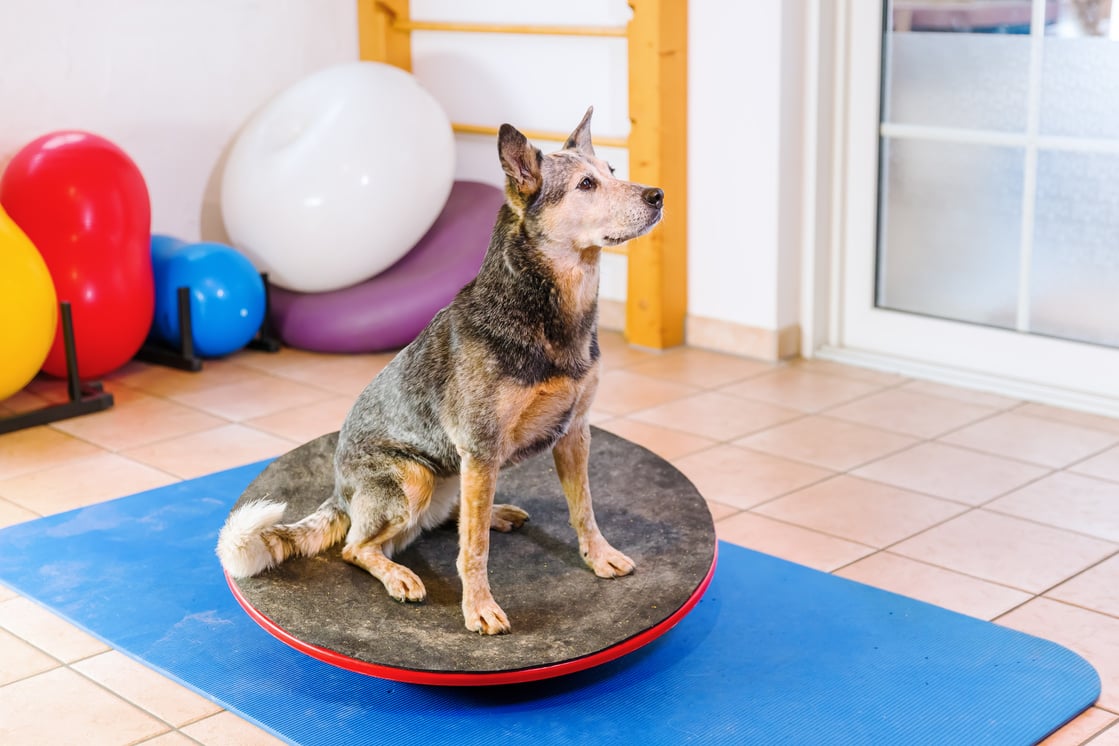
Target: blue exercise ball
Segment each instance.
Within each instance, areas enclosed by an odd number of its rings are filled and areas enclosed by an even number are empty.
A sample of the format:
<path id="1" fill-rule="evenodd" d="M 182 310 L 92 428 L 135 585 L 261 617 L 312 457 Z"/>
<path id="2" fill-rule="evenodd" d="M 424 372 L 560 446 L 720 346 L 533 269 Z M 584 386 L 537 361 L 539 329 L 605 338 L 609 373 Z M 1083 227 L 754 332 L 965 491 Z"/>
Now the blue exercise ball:
<path id="1" fill-rule="evenodd" d="M 214 242 L 188 243 L 168 236 L 152 235 L 153 272 L 155 283 L 155 311 L 151 337 L 174 348 L 180 345 L 180 324 L 178 304 L 178 287 L 189 287 L 192 337 L 195 354 L 204 357 L 220 357 L 241 349 L 257 334 L 265 315 L 265 285 L 258 271 L 249 260 L 232 247 Z"/>

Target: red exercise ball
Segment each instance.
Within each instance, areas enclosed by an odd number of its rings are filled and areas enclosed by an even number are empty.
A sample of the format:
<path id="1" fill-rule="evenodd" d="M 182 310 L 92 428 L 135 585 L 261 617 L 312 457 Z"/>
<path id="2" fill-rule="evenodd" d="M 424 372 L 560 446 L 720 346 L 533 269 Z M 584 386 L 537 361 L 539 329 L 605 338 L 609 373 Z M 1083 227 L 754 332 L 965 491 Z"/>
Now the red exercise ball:
<path id="1" fill-rule="evenodd" d="M 145 341 L 152 321 L 154 305 L 153 277 L 150 250 L 150 201 L 146 184 L 138 167 L 123 150 L 101 136 L 79 131 L 63 131 L 47 134 L 26 145 L 12 158 L 0 180 L 0 204 L 40 251 L 54 281 L 58 300 L 71 302 L 79 373 L 82 378 L 96 378 L 117 368 L 132 358 Z M 56 376 L 66 376 L 66 362 L 60 325 L 42 370 Z"/>

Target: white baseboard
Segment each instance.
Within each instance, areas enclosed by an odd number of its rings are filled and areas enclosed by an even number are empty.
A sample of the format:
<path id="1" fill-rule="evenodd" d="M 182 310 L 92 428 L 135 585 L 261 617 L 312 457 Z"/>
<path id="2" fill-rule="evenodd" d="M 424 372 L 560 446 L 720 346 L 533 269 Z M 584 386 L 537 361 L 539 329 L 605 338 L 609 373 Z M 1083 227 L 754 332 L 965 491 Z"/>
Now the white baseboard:
<path id="1" fill-rule="evenodd" d="M 800 350 L 800 327 L 796 325 L 776 330 L 760 328 L 723 320 L 688 315 L 685 321 L 686 345 L 718 352 L 769 361 L 775 361 L 797 356 Z M 610 331 L 624 331 L 625 325 L 626 305 L 624 301 L 599 299 L 599 327 Z"/>

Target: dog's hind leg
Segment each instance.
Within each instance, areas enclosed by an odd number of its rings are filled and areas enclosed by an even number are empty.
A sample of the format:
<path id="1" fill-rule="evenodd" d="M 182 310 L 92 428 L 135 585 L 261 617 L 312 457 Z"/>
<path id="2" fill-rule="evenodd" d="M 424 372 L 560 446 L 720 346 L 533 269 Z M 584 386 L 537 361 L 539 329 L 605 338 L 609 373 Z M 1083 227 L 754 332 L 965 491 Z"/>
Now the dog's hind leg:
<path id="1" fill-rule="evenodd" d="M 587 470 L 590 440 L 589 424 L 574 424 L 565 436 L 559 440 L 553 449 L 553 458 L 568 504 L 571 523 L 575 529 L 578 537 L 580 553 L 587 565 L 600 577 L 608 578 L 628 575 L 634 570 L 635 564 L 629 557 L 612 547 L 602 535 L 594 516 Z"/>
<path id="2" fill-rule="evenodd" d="M 392 552 L 403 548 L 422 531 L 422 518 L 429 505 L 435 482 L 434 477 L 428 469 L 413 462 L 399 462 L 393 466 L 391 478 L 364 479 L 364 486 L 352 494 L 350 512 L 352 522 L 342 553 L 343 559 L 364 569 L 381 581 L 391 597 L 400 601 L 422 601 L 427 595 L 422 581 L 412 570 L 390 559 Z"/>
<path id="3" fill-rule="evenodd" d="M 529 518 L 529 514 L 522 509 L 516 506 L 508 504 L 496 504 L 492 507 L 491 514 L 491 521 L 490 525 L 491 529 L 503 532 L 509 532 L 516 528 L 520 528 Z"/>

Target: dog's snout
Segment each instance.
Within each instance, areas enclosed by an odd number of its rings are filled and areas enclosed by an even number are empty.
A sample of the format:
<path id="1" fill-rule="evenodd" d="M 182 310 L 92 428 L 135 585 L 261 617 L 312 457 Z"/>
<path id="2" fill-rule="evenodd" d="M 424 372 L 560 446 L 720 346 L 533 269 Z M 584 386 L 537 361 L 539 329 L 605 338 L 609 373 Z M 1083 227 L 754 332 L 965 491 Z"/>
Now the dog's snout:
<path id="1" fill-rule="evenodd" d="M 643 193 L 643 199 L 650 205 L 656 208 L 660 208 L 663 206 L 664 194 L 662 189 L 658 188 L 646 188 Z"/>

